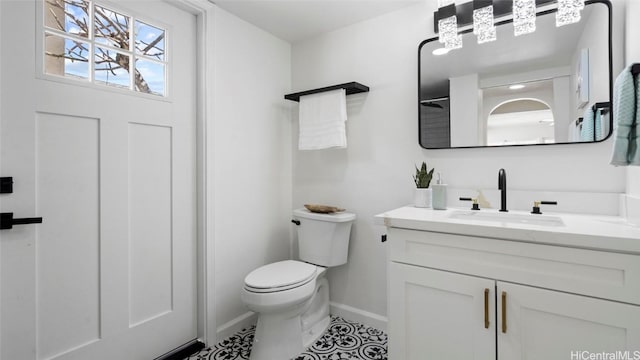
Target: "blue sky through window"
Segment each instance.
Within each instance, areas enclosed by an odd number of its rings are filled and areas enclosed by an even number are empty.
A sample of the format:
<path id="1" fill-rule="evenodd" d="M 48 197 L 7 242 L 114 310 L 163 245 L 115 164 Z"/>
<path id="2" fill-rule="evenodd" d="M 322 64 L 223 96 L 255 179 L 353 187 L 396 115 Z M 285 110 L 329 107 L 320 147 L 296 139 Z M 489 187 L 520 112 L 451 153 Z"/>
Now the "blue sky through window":
<path id="1" fill-rule="evenodd" d="M 129 50 L 129 34 L 131 21 L 130 17 L 103 7 L 98 5 L 94 5 L 94 31 L 95 41 L 99 43 L 106 44 L 119 48 Z"/>
<path id="2" fill-rule="evenodd" d="M 89 66 L 88 61 L 73 60 L 66 58 L 65 61 L 65 75 L 69 75 L 85 79 L 89 79 Z M 88 43 L 83 43 L 69 39 L 65 39 L 65 53 L 70 54 L 76 54 L 79 56 L 72 56 L 74 57 L 83 56 L 88 59 Z"/>
<path id="3" fill-rule="evenodd" d="M 130 76 L 127 68 L 121 67 L 120 62 L 128 64 L 130 60 L 129 56 L 115 51 L 100 47 L 96 47 L 94 60 L 95 64 L 94 78 L 96 82 L 98 82 L 113 86 L 130 88 Z"/>
<path id="4" fill-rule="evenodd" d="M 165 68 L 164 64 L 152 61 L 150 61 L 138 58 L 136 62 L 136 68 L 142 75 L 147 82 L 152 93 L 158 95 L 164 95 L 165 79 Z"/>
<path id="5" fill-rule="evenodd" d="M 136 21 L 136 40 L 135 38 L 136 52 L 139 54 L 143 54 L 158 60 L 164 60 L 165 45 L 164 34 L 164 30 L 163 30 L 140 21 Z"/>
<path id="6" fill-rule="evenodd" d="M 95 83 L 109 85 L 162 96 L 167 94 L 166 82 L 168 66 L 166 60 L 166 30 L 136 19 L 132 16 L 118 10 L 95 3 L 90 0 L 48 0 L 43 2 L 45 14 L 45 51 L 46 55 L 45 72 L 49 74 L 74 78 L 88 79 L 92 78 Z M 133 74 L 129 73 L 131 61 L 135 61 Z"/>
<path id="7" fill-rule="evenodd" d="M 65 4 L 65 10 L 64 23 L 65 31 L 69 33 L 84 37 L 87 37 L 87 30 L 89 22 L 89 18 L 86 10 L 89 6 L 86 1 L 78 0 L 68 0 Z M 84 30 L 80 27 L 84 25 Z"/>

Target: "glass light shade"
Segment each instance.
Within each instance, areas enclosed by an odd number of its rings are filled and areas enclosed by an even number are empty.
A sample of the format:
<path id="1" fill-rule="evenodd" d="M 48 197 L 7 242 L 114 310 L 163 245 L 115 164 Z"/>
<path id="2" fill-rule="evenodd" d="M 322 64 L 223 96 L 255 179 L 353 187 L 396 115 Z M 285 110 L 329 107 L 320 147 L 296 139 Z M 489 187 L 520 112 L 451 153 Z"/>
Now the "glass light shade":
<path id="1" fill-rule="evenodd" d="M 487 6 L 482 8 L 473 10 L 473 32 L 477 37 L 479 45 L 480 44 L 491 41 L 495 41 L 497 37 L 496 33 L 496 29 L 494 25 L 493 10 L 493 6 Z"/>
<path id="2" fill-rule="evenodd" d="M 460 35 L 456 35 L 456 36 L 447 40 L 444 44 L 446 49 L 452 50 L 453 49 L 458 49 L 462 47 L 462 36 Z"/>
<path id="3" fill-rule="evenodd" d="M 444 44 L 446 49 L 456 49 L 462 47 L 462 37 L 458 34 L 457 23 L 457 18 L 455 15 L 444 19 L 440 19 L 438 23 L 439 38 L 439 42 Z"/>
<path id="4" fill-rule="evenodd" d="M 584 0 L 558 0 L 558 7 L 556 15 L 556 26 L 562 26 L 570 24 L 579 22 L 581 18 L 581 11 L 584 7 Z"/>
<path id="5" fill-rule="evenodd" d="M 513 15 L 514 35 L 517 36 L 534 32 L 536 29 L 535 20 L 536 22 L 536 7 L 535 0 L 513 0 Z"/>

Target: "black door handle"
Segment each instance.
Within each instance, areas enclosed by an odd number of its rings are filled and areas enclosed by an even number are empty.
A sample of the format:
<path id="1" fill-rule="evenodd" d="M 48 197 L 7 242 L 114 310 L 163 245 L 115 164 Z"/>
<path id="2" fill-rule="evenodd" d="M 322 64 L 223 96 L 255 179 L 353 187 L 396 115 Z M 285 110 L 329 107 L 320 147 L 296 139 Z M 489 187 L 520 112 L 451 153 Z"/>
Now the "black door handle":
<path id="1" fill-rule="evenodd" d="M 0 213 L 0 230 L 8 229 L 12 229 L 14 225 L 22 225 L 27 224 L 42 223 L 42 217 L 26 218 L 14 218 L 12 213 Z"/>

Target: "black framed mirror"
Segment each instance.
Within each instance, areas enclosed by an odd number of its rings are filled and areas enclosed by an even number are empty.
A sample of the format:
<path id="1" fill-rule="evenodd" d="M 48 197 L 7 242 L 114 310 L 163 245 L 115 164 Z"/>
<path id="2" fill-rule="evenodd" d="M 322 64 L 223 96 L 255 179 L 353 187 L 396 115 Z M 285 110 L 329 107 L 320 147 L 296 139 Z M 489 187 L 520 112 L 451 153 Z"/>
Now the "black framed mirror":
<path id="1" fill-rule="evenodd" d="M 436 36 L 420 43 L 418 52 L 419 142 L 424 149 L 436 149 L 537 145 L 599 142 L 608 138 L 612 131 L 611 99 L 612 95 L 612 46 L 611 3 L 606 0 L 586 0 L 580 22 L 556 28 L 555 8 L 548 8 L 538 12 L 535 32 L 514 37 L 512 20 L 496 21 L 497 41 L 479 44 L 471 29 L 461 32 L 464 47 L 446 52 Z"/>

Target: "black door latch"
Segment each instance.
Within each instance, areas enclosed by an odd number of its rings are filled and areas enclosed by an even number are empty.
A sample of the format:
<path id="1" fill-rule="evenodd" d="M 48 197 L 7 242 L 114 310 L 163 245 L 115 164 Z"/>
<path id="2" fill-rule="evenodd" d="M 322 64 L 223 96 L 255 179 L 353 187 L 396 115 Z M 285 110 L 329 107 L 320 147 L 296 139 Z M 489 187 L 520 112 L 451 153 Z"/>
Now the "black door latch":
<path id="1" fill-rule="evenodd" d="M 12 213 L 0 213 L 0 230 L 11 229 L 13 228 L 13 225 L 22 225 L 29 224 L 42 223 L 42 217 L 26 218 L 14 218 Z"/>

